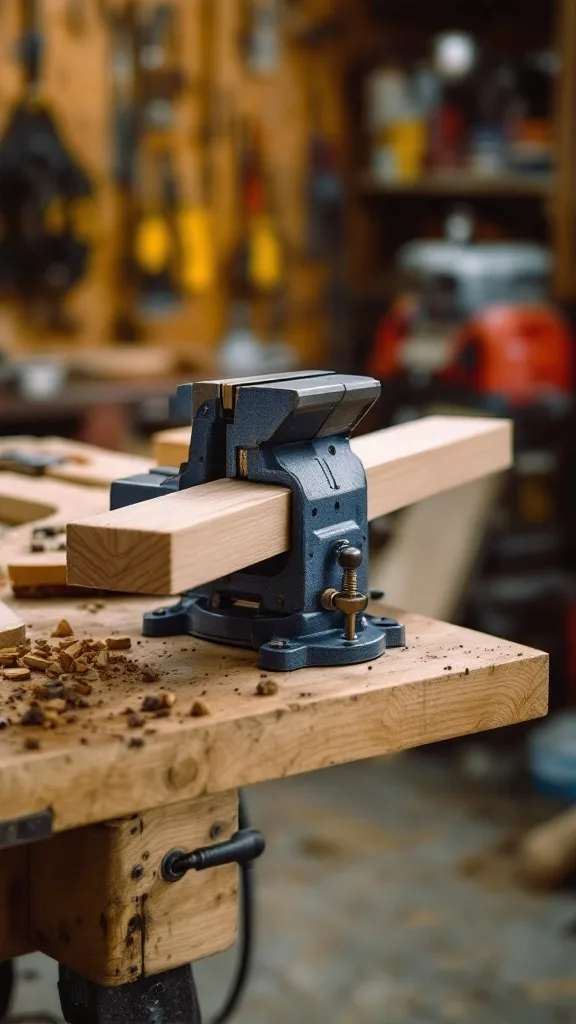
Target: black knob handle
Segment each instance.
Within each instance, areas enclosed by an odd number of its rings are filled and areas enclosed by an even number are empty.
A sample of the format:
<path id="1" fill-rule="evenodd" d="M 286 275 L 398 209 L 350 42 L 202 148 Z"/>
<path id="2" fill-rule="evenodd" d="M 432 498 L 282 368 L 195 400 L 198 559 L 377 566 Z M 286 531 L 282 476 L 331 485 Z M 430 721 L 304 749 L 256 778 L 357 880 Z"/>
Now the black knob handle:
<path id="1" fill-rule="evenodd" d="M 347 569 L 356 569 L 361 565 L 363 557 L 362 552 L 360 549 L 353 546 L 346 546 L 341 548 L 338 554 L 338 562 L 341 567 Z"/>
<path id="2" fill-rule="evenodd" d="M 164 856 L 161 866 L 161 877 L 168 882 L 175 882 L 179 880 L 190 870 L 195 870 L 199 871 L 232 863 L 243 864 L 249 863 L 257 858 L 265 851 L 265 838 L 257 829 L 245 829 L 235 833 L 230 839 L 208 847 L 204 847 L 188 853 L 180 850 L 171 850 Z"/>

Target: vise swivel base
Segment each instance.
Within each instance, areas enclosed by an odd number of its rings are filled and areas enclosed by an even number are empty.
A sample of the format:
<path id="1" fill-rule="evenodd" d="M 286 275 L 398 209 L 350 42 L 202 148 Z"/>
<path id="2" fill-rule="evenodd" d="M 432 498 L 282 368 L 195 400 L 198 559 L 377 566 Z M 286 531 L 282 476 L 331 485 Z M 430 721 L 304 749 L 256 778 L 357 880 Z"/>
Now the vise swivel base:
<path id="1" fill-rule="evenodd" d="M 387 648 L 405 644 L 404 629 L 396 620 L 367 616 L 367 497 L 364 467 L 350 447 L 349 434 L 380 395 L 380 384 L 372 378 L 317 371 L 188 384 L 178 387 L 172 411 L 193 422 L 189 456 L 178 472 L 161 469 L 112 484 L 112 509 L 228 476 L 290 488 L 292 495 L 290 550 L 186 593 L 173 608 L 161 608 L 144 616 L 144 635 L 159 636 L 187 633 L 213 642 L 257 648 L 259 665 L 268 670 L 290 671 L 307 666 L 339 666 L 375 659 Z"/>

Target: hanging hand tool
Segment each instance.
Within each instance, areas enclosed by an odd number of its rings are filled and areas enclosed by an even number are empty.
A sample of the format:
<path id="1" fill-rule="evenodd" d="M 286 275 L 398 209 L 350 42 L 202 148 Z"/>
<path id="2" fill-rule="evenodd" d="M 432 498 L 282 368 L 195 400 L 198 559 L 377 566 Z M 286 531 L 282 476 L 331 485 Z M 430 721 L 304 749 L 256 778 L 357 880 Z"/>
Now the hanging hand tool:
<path id="1" fill-rule="evenodd" d="M 150 313 L 167 311 L 177 299 L 177 290 L 174 282 L 176 269 L 176 246 L 175 219 L 177 207 L 177 188 L 172 160 L 168 151 L 156 154 L 155 166 L 143 166 L 144 194 L 141 217 L 136 229 L 134 244 L 134 259 L 139 275 L 141 305 Z"/>
<path id="2" fill-rule="evenodd" d="M 216 270 L 212 228 L 207 209 L 201 204 L 181 208 L 177 215 L 178 230 L 181 256 L 179 279 L 181 286 L 186 293 L 193 295 L 207 292 L 213 284 Z"/>
<path id="3" fill-rule="evenodd" d="M 118 231 L 120 242 L 118 250 L 116 277 L 119 283 L 111 328 L 113 339 L 123 342 L 138 342 L 145 332 L 137 313 L 139 287 L 138 273 L 134 259 L 134 241 L 138 223 L 136 168 L 141 131 L 141 116 L 138 92 L 138 36 L 135 4 L 129 1 L 120 10 L 104 5 L 104 0 L 100 0 L 101 12 L 111 36 L 112 127 L 112 171 L 117 191 Z"/>
<path id="4" fill-rule="evenodd" d="M 201 21 L 200 48 L 203 64 L 200 84 L 201 110 L 201 125 L 198 142 L 200 157 L 197 191 L 193 202 L 179 210 L 177 218 L 180 247 L 180 284 L 186 293 L 193 295 L 207 292 L 213 286 L 216 275 L 216 254 L 214 240 L 214 227 L 211 214 L 214 192 L 213 148 L 217 132 L 215 102 L 215 76 L 214 61 L 216 0 L 202 0 L 200 15 Z"/>
<path id="5" fill-rule="evenodd" d="M 174 3 L 170 2 L 161 2 L 150 8 L 143 6 L 137 9 L 139 81 L 139 98 L 142 105 L 142 130 L 156 130 L 165 131 L 173 127 L 175 115 L 175 102 L 185 86 L 185 75 L 176 62 L 174 53 L 177 34 Z"/>
<path id="6" fill-rule="evenodd" d="M 40 30 L 38 0 L 22 0 L 22 27 L 21 56 L 25 81 L 24 96 L 13 109 L 0 143 L 0 215 L 4 236 L 4 250 L 10 253 L 10 284 L 16 294 L 27 302 L 34 301 L 43 305 L 46 313 L 44 326 L 62 329 L 68 324 L 62 307 L 64 296 L 85 275 L 90 250 L 92 222 L 91 207 L 93 188 L 88 176 L 66 147 L 54 116 L 42 94 L 41 73 L 43 38 Z"/>
<path id="7" fill-rule="evenodd" d="M 232 267 L 233 282 L 236 293 L 253 296 L 271 294 L 277 290 L 281 283 L 284 271 L 282 245 L 270 209 L 270 203 L 267 194 L 260 137 L 253 125 L 244 124 L 241 139 L 240 164 L 240 180 L 242 236 L 233 256 Z"/>
<path id="8" fill-rule="evenodd" d="M 309 138 L 306 201 L 307 212 L 306 231 L 306 246 L 309 257 L 313 259 L 325 259 L 333 257 L 335 250 L 342 242 L 343 192 L 343 183 L 338 170 L 335 146 L 327 134 L 321 129 L 319 113 L 313 121 L 314 126 Z M 317 111 L 318 105 L 314 104 Z"/>

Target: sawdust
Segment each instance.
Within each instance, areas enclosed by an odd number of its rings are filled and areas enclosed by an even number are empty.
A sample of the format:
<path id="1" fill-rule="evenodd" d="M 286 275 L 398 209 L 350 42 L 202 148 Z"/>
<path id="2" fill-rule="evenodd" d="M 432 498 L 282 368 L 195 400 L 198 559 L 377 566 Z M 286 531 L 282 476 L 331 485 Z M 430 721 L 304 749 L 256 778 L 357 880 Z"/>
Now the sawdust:
<path id="1" fill-rule="evenodd" d="M 124 678 L 132 684 L 147 683 L 161 679 L 161 673 L 147 664 L 142 665 L 130 655 L 131 641 L 130 636 L 112 635 L 104 639 L 77 636 L 69 620 L 61 619 L 55 626 L 49 638 L 39 637 L 33 641 L 29 638 L 20 646 L 0 649 L 0 691 L 6 706 L 1 720 L 3 729 L 15 726 L 55 729 L 62 725 L 72 724 L 78 719 L 70 712 L 87 711 L 95 705 L 88 697 L 93 696 L 94 687 Z M 167 716 L 176 699 L 174 695 L 162 691 L 158 697 L 152 698 L 153 708 L 146 708 Z M 25 749 L 38 749 L 28 736 L 25 741 Z M 134 713 L 127 726 L 134 730 L 138 716 Z M 96 701 L 98 706 L 102 703 L 101 698 Z"/>

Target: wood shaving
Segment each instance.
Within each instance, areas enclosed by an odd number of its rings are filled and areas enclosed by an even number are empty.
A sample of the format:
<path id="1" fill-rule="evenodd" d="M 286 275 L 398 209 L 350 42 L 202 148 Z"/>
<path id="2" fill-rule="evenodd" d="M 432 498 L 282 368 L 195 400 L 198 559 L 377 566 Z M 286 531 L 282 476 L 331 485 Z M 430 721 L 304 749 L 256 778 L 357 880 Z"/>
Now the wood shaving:
<path id="1" fill-rule="evenodd" d="M 66 653 L 70 658 L 75 659 L 82 653 L 82 649 L 83 645 L 82 641 L 76 641 L 75 643 L 66 648 Z"/>
<path id="2" fill-rule="evenodd" d="M 37 706 L 32 706 L 23 714 L 20 720 L 20 723 L 25 726 L 40 726 L 44 725 L 45 718 L 43 710 Z"/>
<path id="3" fill-rule="evenodd" d="M 22 682 L 31 678 L 31 672 L 29 668 L 25 667 L 16 667 L 12 668 L 5 668 L 3 673 L 5 678 L 14 681 Z"/>
<path id="4" fill-rule="evenodd" d="M 106 644 L 109 650 L 125 650 L 131 648 L 131 638 L 128 636 L 111 636 L 106 639 Z"/>
<path id="5" fill-rule="evenodd" d="M 278 684 L 273 680 L 268 678 L 259 681 L 257 685 L 255 693 L 259 696 L 271 696 L 278 693 Z"/>
<path id="6" fill-rule="evenodd" d="M 176 700 L 175 694 L 167 692 L 163 692 L 156 695 L 149 695 L 144 698 L 141 705 L 141 711 L 155 712 L 164 709 L 170 709 L 175 704 Z"/>
<path id="7" fill-rule="evenodd" d="M 26 654 L 22 659 L 23 663 L 30 668 L 45 672 L 50 663 L 46 658 L 39 657 L 33 654 Z"/>
<path id="8" fill-rule="evenodd" d="M 73 657 L 66 651 L 62 651 L 59 657 L 59 663 L 61 668 L 64 672 L 69 673 L 73 671 L 75 667 L 75 661 Z"/>
<path id="9" fill-rule="evenodd" d="M 202 717 L 210 715 L 210 710 L 208 706 L 203 700 L 197 700 L 193 702 L 190 713 L 191 717 Z"/>
<path id="10" fill-rule="evenodd" d="M 53 711 L 59 714 L 65 711 L 67 707 L 67 701 L 61 698 L 55 698 L 44 703 L 43 708 L 45 712 Z"/>
<path id="11" fill-rule="evenodd" d="M 74 636 L 74 632 L 71 627 L 69 623 L 66 619 L 61 619 L 55 629 L 51 634 L 52 637 L 57 637 L 62 638 Z"/>

